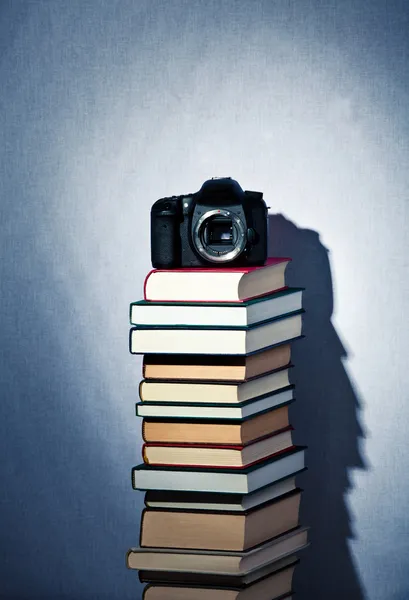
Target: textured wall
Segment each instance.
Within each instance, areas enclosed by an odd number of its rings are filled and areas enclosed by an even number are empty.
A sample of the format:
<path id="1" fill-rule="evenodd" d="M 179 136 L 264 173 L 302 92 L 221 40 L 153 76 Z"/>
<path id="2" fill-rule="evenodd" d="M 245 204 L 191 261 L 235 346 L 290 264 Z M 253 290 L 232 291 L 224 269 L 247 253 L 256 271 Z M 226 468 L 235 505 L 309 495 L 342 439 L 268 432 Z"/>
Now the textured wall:
<path id="1" fill-rule="evenodd" d="M 245 188 L 262 190 L 271 207 L 272 251 L 293 254 L 291 282 L 307 286 L 306 339 L 295 352 L 298 403 L 293 415 L 299 441 L 310 444 L 310 470 L 304 478 L 304 516 L 313 526 L 313 545 L 296 578 L 300 599 L 403 600 L 409 597 L 407 496 L 409 492 L 407 440 L 409 371 L 406 364 L 408 324 L 405 312 L 408 302 L 408 95 L 408 10 L 406 2 L 301 1 L 117 1 L 3 0 L 0 5 L 1 393 L 1 598 L 132 599 L 140 596 L 137 578 L 125 569 L 125 551 L 137 541 L 142 494 L 131 491 L 130 467 L 139 460 L 140 424 L 134 416 L 140 361 L 128 355 L 128 303 L 141 297 L 143 278 L 149 267 L 149 206 L 159 196 L 194 191 L 211 175 L 233 175 Z"/>

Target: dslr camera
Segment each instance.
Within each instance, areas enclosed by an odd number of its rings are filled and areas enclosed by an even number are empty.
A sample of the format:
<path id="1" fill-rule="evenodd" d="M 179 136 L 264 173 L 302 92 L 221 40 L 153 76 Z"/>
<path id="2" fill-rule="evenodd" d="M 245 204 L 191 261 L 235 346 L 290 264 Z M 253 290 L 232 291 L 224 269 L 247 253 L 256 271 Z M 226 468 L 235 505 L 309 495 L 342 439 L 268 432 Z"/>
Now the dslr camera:
<path id="1" fill-rule="evenodd" d="M 171 269 L 187 267 L 231 267 L 263 265 L 267 259 L 268 243 L 268 210 L 262 192 L 250 191 L 243 191 L 238 182 L 230 178 L 213 178 L 204 182 L 199 191 L 191 194 L 161 198 L 154 203 L 151 209 L 151 258 L 153 267 L 159 269 Z"/>

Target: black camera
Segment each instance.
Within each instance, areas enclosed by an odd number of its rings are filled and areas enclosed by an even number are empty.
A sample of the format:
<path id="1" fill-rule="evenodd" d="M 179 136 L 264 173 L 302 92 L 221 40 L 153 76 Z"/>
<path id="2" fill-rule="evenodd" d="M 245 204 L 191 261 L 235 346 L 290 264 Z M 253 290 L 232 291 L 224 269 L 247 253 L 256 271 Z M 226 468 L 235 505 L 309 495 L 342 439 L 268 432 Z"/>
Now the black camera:
<path id="1" fill-rule="evenodd" d="M 191 194 L 161 198 L 154 203 L 151 210 L 151 257 L 153 267 L 159 269 L 169 269 L 185 267 L 246 266 L 263 265 L 267 259 L 268 243 L 268 210 L 262 192 L 243 191 L 238 182 L 230 178 L 213 178 L 204 182 L 199 191 Z"/>

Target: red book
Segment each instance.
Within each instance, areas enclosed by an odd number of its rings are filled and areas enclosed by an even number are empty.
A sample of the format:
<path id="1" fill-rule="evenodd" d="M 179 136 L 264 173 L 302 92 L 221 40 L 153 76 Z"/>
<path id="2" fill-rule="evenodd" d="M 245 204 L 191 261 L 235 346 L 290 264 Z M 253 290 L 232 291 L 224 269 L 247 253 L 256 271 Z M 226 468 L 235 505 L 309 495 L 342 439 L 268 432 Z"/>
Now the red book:
<path id="1" fill-rule="evenodd" d="M 142 450 L 143 459 L 146 464 L 157 466 L 177 466 L 201 468 L 224 468 L 228 467 L 235 468 L 245 468 L 285 451 L 293 447 L 291 425 L 244 445 L 218 444 L 201 444 L 147 443 L 143 445 Z"/>
<path id="2" fill-rule="evenodd" d="M 155 269 L 149 272 L 144 283 L 144 299 L 148 301 L 167 302 L 240 302 L 268 294 L 285 288 L 285 270 L 291 259 L 287 257 L 280 258 L 268 258 L 265 265 L 253 267 L 229 268 L 190 268 L 167 270 L 159 270 Z"/>

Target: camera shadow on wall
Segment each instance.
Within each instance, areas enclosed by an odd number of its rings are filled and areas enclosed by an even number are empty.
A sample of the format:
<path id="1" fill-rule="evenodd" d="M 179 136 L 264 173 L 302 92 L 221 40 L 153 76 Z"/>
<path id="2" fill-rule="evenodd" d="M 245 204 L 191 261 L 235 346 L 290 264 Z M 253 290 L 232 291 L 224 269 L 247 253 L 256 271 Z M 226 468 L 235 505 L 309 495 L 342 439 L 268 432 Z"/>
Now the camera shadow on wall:
<path id="1" fill-rule="evenodd" d="M 294 589 L 301 598 L 330 598 L 334 600 L 364 600 L 365 594 L 347 542 L 354 537 L 345 495 L 352 489 L 348 474 L 350 469 L 366 469 L 365 463 L 359 449 L 359 439 L 365 437 L 359 422 L 359 402 L 342 362 L 347 354 L 331 322 L 333 310 L 333 287 L 327 248 L 321 244 L 318 232 L 299 228 L 280 214 L 269 216 L 269 256 L 290 256 L 292 260 L 287 269 L 286 278 L 288 286 L 305 287 L 303 299 L 304 314 L 303 334 L 307 337 L 292 344 L 292 381 L 295 385 L 296 402 L 292 406 L 290 415 L 293 426 L 295 443 L 308 446 L 306 461 L 308 470 L 298 478 L 298 485 L 304 489 L 301 504 L 300 523 L 311 527 L 310 534 L 311 546 L 300 555 L 301 561 L 295 572 Z"/>

